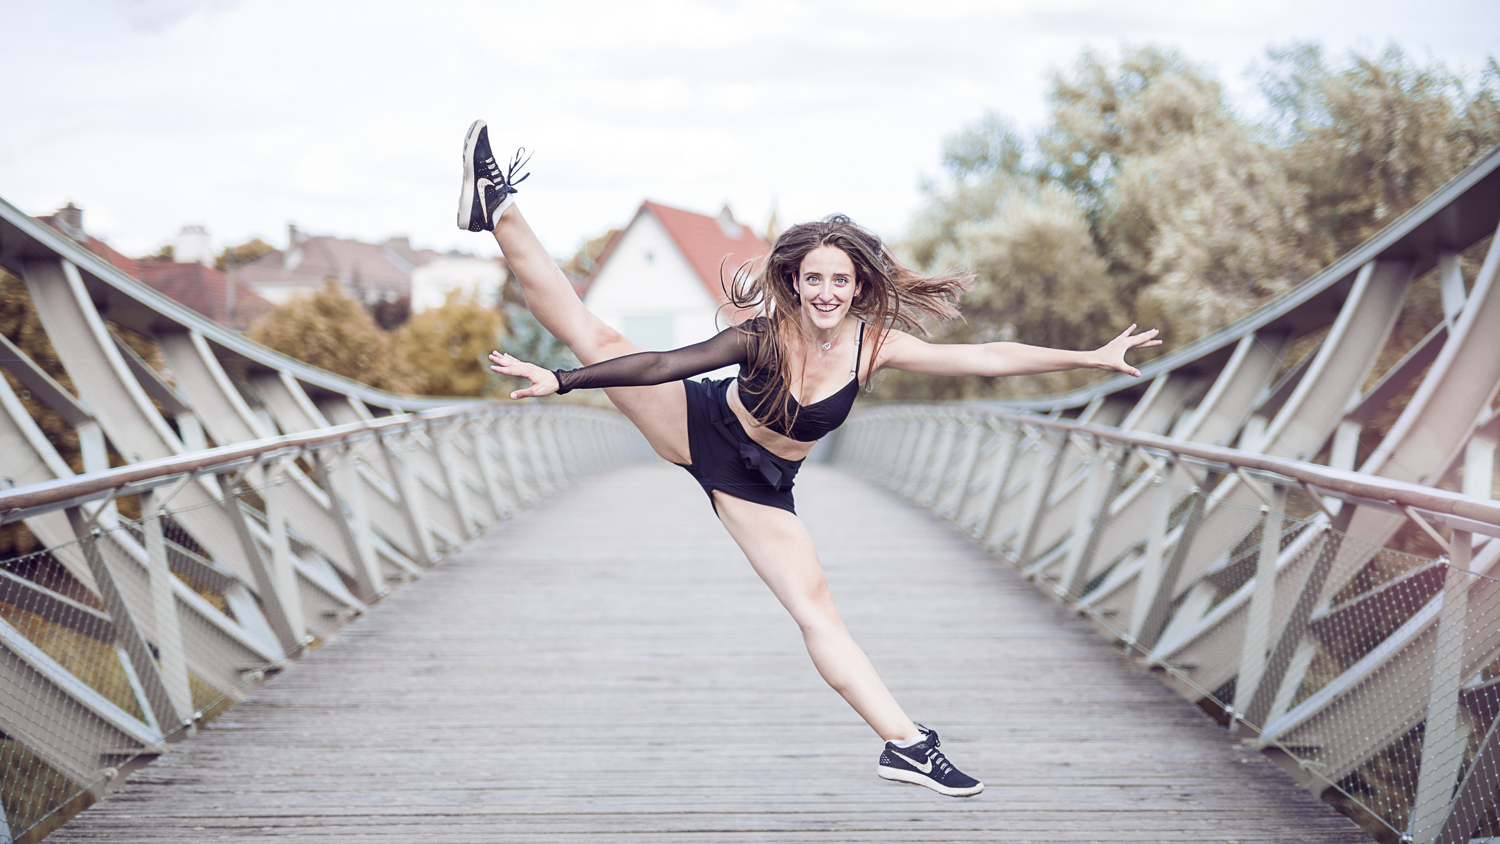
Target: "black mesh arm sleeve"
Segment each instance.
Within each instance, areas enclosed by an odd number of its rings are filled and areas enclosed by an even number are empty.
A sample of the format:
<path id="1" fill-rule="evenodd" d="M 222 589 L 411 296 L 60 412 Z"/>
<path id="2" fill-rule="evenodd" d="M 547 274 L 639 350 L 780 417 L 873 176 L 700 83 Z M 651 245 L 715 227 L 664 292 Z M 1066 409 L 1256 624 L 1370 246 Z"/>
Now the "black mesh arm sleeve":
<path id="1" fill-rule="evenodd" d="M 559 385 L 558 395 L 575 389 L 632 386 L 646 386 L 667 383 L 711 371 L 732 364 L 744 364 L 748 355 L 748 335 L 731 326 L 707 341 L 675 350 L 662 352 L 644 352 L 623 356 L 573 370 L 555 370 Z"/>

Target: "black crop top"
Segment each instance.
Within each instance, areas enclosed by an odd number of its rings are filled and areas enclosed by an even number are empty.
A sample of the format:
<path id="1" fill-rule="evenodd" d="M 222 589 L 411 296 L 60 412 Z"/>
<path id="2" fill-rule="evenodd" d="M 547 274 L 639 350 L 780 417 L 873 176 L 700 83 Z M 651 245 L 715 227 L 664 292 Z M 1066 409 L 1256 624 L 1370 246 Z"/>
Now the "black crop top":
<path id="1" fill-rule="evenodd" d="M 761 408 L 771 399 L 776 371 L 767 367 L 748 373 L 754 359 L 752 346 L 760 338 L 732 326 L 704 342 L 672 351 L 635 353 L 573 370 L 556 370 L 560 395 L 575 389 L 655 385 L 683 379 L 733 364 L 740 365 L 739 384 L 742 401 L 759 419 Z M 859 390 L 857 371 L 862 348 L 864 325 L 860 322 L 850 382 L 837 393 L 803 408 L 788 392 L 788 414 L 794 420 L 791 426 L 767 423 L 771 430 L 797 441 L 810 442 L 818 440 L 837 427 L 847 418 Z M 765 317 L 755 317 L 763 325 Z"/>

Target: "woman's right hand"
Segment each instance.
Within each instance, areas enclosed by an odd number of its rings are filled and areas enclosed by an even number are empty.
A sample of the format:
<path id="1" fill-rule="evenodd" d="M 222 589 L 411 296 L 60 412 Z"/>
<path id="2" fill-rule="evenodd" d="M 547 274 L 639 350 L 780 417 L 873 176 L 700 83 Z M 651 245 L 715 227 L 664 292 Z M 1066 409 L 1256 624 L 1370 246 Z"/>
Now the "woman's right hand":
<path id="1" fill-rule="evenodd" d="M 491 370 L 499 374 L 528 379 L 530 387 L 509 393 L 511 399 L 518 399 L 533 397 L 542 397 L 554 394 L 560 389 L 556 374 L 537 365 L 522 361 L 509 354 L 493 350 L 489 356 Z"/>

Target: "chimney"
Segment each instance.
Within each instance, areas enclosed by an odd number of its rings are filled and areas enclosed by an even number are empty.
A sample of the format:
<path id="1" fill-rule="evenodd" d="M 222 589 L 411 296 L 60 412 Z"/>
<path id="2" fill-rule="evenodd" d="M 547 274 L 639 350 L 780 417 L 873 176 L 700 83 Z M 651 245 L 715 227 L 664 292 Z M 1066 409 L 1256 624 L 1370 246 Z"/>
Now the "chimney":
<path id="1" fill-rule="evenodd" d="M 735 219 L 730 206 L 726 203 L 722 208 L 716 218 L 720 228 L 726 237 L 737 240 L 743 236 L 743 228 L 739 225 Z"/>
<path id="2" fill-rule="evenodd" d="M 177 237 L 173 250 L 173 262 L 178 263 L 194 263 L 208 265 L 213 263 L 212 249 L 209 234 L 203 225 L 192 224 L 183 226 Z"/>
<path id="3" fill-rule="evenodd" d="M 295 269 L 301 262 L 303 255 L 301 245 L 304 239 L 294 222 L 288 222 L 288 246 L 283 256 L 283 269 L 289 271 Z"/>
<path id="4" fill-rule="evenodd" d="M 59 227 L 64 234 L 76 240 L 82 240 L 87 237 L 82 226 L 82 210 L 69 201 L 67 205 L 57 211 L 55 217 Z"/>

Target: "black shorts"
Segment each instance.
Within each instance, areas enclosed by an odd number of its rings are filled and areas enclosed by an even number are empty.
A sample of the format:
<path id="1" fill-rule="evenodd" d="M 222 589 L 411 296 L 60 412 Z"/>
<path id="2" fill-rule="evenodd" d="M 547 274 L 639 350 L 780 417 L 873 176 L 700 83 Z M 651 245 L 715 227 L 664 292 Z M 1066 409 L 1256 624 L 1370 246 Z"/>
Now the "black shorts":
<path id="1" fill-rule="evenodd" d="M 700 484 L 713 501 L 712 491 L 717 489 L 736 498 L 782 509 L 795 514 L 792 492 L 793 480 L 803 461 L 791 461 L 773 454 L 751 439 L 729 406 L 727 400 L 727 390 L 734 378 L 715 381 L 684 380 L 687 400 L 687 426 L 692 463 L 683 466 Z"/>

